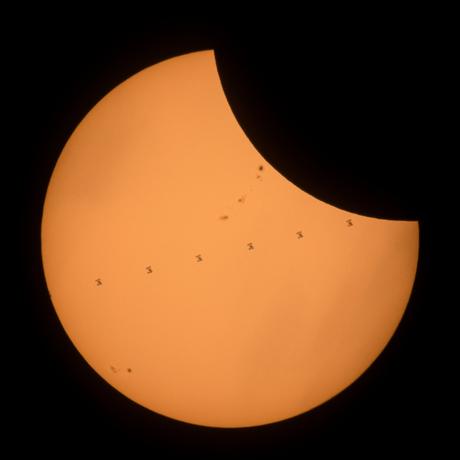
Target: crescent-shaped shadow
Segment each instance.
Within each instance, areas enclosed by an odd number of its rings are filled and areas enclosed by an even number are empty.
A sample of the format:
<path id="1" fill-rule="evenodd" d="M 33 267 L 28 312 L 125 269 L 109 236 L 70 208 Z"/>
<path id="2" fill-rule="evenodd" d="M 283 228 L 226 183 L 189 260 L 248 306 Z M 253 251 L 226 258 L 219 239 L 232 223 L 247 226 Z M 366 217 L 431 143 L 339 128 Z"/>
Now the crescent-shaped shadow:
<path id="1" fill-rule="evenodd" d="M 340 46 L 336 43 L 307 44 L 293 41 L 288 42 L 277 37 L 276 41 L 249 39 L 242 33 L 239 41 L 233 36 L 231 42 L 223 41 L 215 52 L 217 65 L 223 88 L 235 116 L 248 138 L 269 163 L 298 187 L 319 199 L 344 210 L 372 217 L 389 219 L 416 220 L 420 217 L 421 193 L 423 185 L 423 151 L 428 149 L 421 121 L 423 117 L 423 100 L 418 97 L 416 56 L 412 53 L 410 58 L 391 44 L 366 46 L 362 43 L 353 47 Z"/>

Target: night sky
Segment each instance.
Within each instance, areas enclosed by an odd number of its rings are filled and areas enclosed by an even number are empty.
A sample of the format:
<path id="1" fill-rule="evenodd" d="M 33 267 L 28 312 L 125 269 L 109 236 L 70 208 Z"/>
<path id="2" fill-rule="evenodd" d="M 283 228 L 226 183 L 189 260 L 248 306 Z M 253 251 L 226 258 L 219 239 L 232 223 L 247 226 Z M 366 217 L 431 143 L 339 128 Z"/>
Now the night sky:
<path id="1" fill-rule="evenodd" d="M 13 118 L 16 139 L 12 167 L 4 171 L 5 182 L 13 181 L 15 193 L 5 196 L 19 214 L 13 223 L 20 253 L 18 270 L 12 282 L 5 285 L 14 319 L 5 325 L 8 338 L 7 352 L 12 359 L 12 367 L 3 371 L 14 392 L 3 394 L 11 409 L 8 437 L 18 452 L 56 453 L 64 457 L 69 453 L 116 455 L 135 455 L 140 452 L 164 458 L 166 453 L 188 459 L 196 454 L 245 458 L 275 452 L 287 459 L 298 453 L 350 453 L 372 457 L 377 453 L 416 452 L 432 448 L 439 452 L 451 443 L 449 412 L 452 397 L 447 389 L 452 376 L 452 350 L 446 351 L 444 342 L 453 304 L 443 295 L 447 256 L 437 245 L 445 233 L 439 194 L 452 166 L 441 135 L 451 128 L 444 122 L 441 104 L 448 92 L 449 59 L 440 44 L 448 42 L 448 37 L 433 31 L 430 23 L 402 18 L 383 25 L 372 22 L 337 30 L 328 16 L 321 24 L 308 14 L 273 16 L 269 20 L 261 14 L 237 20 L 223 11 L 211 17 L 157 15 L 140 23 L 141 14 L 112 21 L 86 17 L 79 22 L 62 13 L 39 20 L 19 16 L 7 44 L 12 61 L 8 68 L 14 90 L 6 89 L 9 94 L 17 94 Z M 81 119 L 106 93 L 133 74 L 168 57 L 208 48 L 216 49 L 218 68 L 226 95 L 238 121 L 259 152 L 288 179 L 313 196 L 354 213 L 383 218 L 420 220 L 419 266 L 411 300 L 398 330 L 380 357 L 352 386 L 313 411 L 286 421 L 261 427 L 230 430 L 197 427 L 156 415 L 130 401 L 107 384 L 84 361 L 65 334 L 55 314 L 45 284 L 40 251 L 40 221 L 47 183 L 61 149 Z"/>

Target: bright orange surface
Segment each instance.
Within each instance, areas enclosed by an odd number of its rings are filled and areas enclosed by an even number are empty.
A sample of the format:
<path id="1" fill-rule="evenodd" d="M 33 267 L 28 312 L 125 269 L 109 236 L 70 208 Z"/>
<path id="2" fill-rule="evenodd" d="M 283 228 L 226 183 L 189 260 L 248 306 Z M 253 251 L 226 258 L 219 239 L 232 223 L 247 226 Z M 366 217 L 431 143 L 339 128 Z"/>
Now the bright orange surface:
<path id="1" fill-rule="evenodd" d="M 419 245 L 418 222 L 379 220 L 349 213 L 317 200 L 296 187 L 271 167 L 249 142 L 231 112 L 220 83 L 212 51 L 202 51 L 167 60 L 133 76 L 104 97 L 83 120 L 65 146 L 51 178 L 44 207 L 42 226 L 42 250 L 46 279 L 55 309 L 68 335 L 87 362 L 114 387 L 133 400 L 158 413 L 195 424 L 226 427 L 249 426 L 278 421 L 302 413 L 326 401 L 356 380 L 380 353 L 396 329 L 407 304 L 415 276 Z"/>

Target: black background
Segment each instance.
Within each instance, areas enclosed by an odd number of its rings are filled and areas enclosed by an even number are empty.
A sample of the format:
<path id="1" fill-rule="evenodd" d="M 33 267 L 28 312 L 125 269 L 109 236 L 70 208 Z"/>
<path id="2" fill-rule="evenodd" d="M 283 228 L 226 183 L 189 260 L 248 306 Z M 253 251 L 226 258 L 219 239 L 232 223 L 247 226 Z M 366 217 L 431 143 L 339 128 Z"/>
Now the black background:
<path id="1" fill-rule="evenodd" d="M 446 266 L 436 243 L 440 237 L 438 206 L 450 160 L 442 139 L 449 126 L 442 116 L 441 101 L 445 99 L 450 61 L 445 46 L 449 39 L 436 17 L 394 14 L 380 22 L 375 14 L 344 21 L 340 13 L 319 16 L 304 12 L 263 15 L 223 9 L 208 15 L 147 12 L 124 16 L 122 10 L 116 21 L 103 15 L 56 12 L 15 18 L 5 42 L 11 62 L 5 94 L 13 97 L 13 166 L 8 169 L 14 195 L 8 200 L 18 212 L 16 235 L 21 241 L 13 250 L 20 253 L 19 275 L 10 282 L 14 319 L 6 330 L 13 363 L 5 372 L 13 390 L 4 396 L 12 411 L 9 436 L 18 451 L 58 454 L 65 458 L 69 452 L 156 456 L 203 456 L 245 458 L 276 452 L 282 458 L 332 452 L 372 457 L 378 453 L 423 452 L 432 447 L 439 453 L 451 443 L 447 383 L 450 379 L 449 356 L 443 341 L 447 310 L 439 288 Z M 254 428 L 227 430 L 193 426 L 151 413 L 121 395 L 98 376 L 79 355 L 61 327 L 48 296 L 41 263 L 40 224 L 46 189 L 54 164 L 72 131 L 98 100 L 131 75 L 163 59 L 199 49 L 215 49 L 220 77 L 233 111 L 249 138 L 272 165 L 310 194 L 349 211 L 376 217 L 420 220 L 420 259 L 413 293 L 402 323 L 383 353 L 358 381 L 328 402 L 306 414 L 275 424 Z"/>

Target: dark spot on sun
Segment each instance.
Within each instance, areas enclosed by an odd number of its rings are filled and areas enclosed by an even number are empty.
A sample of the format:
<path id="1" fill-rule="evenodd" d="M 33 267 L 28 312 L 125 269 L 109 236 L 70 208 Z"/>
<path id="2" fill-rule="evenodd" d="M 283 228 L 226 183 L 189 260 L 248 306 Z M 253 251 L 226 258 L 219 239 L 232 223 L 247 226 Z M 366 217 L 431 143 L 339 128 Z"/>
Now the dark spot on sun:
<path id="1" fill-rule="evenodd" d="M 220 216 L 220 220 L 226 220 L 230 217 L 227 215 L 222 215 L 224 216 Z"/>
<path id="2" fill-rule="evenodd" d="M 263 165 L 260 165 L 258 169 L 260 170 L 258 171 L 263 171 L 264 168 Z"/>
<path id="3" fill-rule="evenodd" d="M 132 369 L 131 368 L 127 368 L 127 372 L 130 373 L 132 372 Z"/>

